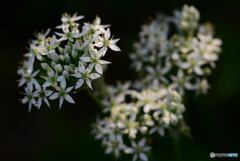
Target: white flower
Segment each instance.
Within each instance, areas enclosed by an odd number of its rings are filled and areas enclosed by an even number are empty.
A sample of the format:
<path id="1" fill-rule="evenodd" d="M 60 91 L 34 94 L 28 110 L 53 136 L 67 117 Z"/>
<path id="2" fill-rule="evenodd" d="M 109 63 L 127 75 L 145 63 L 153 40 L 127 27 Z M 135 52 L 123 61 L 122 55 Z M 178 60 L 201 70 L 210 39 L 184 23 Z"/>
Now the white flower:
<path id="1" fill-rule="evenodd" d="M 54 70 L 50 68 L 48 68 L 47 71 L 47 77 L 42 77 L 46 80 L 45 83 L 44 82 L 43 87 L 47 87 L 51 86 L 55 87 L 57 86 L 57 82 L 59 82 L 63 80 L 63 76 L 58 76 L 57 72 L 54 72 Z"/>
<path id="2" fill-rule="evenodd" d="M 27 83 L 29 85 L 37 84 L 37 82 L 35 78 L 33 77 L 37 77 L 36 76 L 39 72 L 40 71 L 33 72 L 35 73 L 30 73 L 30 71 L 26 71 L 22 77 L 19 81 L 19 86 L 22 86 Z"/>
<path id="3" fill-rule="evenodd" d="M 190 82 L 192 78 L 189 76 L 184 75 L 184 72 L 183 71 L 179 69 L 177 73 L 177 76 L 171 76 L 171 78 L 173 82 L 170 86 L 170 88 L 174 89 L 172 90 L 176 90 L 182 95 L 183 95 L 185 90 L 184 90 L 185 88 L 190 90 L 193 89 L 193 85 Z"/>
<path id="4" fill-rule="evenodd" d="M 22 100 L 23 105 L 24 104 L 28 103 L 28 112 L 30 112 L 32 108 L 32 105 L 36 106 L 36 101 L 34 97 L 33 87 L 31 86 L 27 87 L 29 88 L 25 88 L 25 96 Z"/>
<path id="5" fill-rule="evenodd" d="M 208 89 L 210 88 L 207 80 L 205 79 L 201 80 L 198 80 L 195 86 L 196 86 L 196 88 L 199 92 L 206 93 L 207 93 Z"/>
<path id="6" fill-rule="evenodd" d="M 138 73 L 142 68 L 144 63 L 143 61 L 145 57 L 146 59 L 146 54 L 145 52 L 137 51 L 136 53 L 132 53 L 130 54 L 130 58 L 132 61 L 131 67 L 135 68 L 135 69 Z"/>
<path id="7" fill-rule="evenodd" d="M 64 13 L 61 19 L 62 23 L 65 23 L 63 24 L 67 23 L 71 25 L 75 23 L 75 21 L 76 21 L 80 20 L 84 18 L 84 16 L 78 16 L 76 12 L 73 16 L 71 16 L 69 15 L 65 13 L 65 15 Z"/>
<path id="8" fill-rule="evenodd" d="M 56 34 L 62 37 L 58 40 L 61 41 L 63 41 L 69 39 L 67 40 L 73 41 L 73 38 L 75 38 L 79 37 L 79 32 L 78 28 L 79 24 L 75 22 L 77 21 L 84 18 L 84 16 L 77 16 L 76 12 L 73 16 L 71 16 L 65 13 L 62 17 L 61 20 L 62 22 L 63 23 L 55 28 L 62 29 L 62 30 L 64 33 L 65 34 L 58 33 Z"/>
<path id="9" fill-rule="evenodd" d="M 93 134 L 95 134 L 95 138 L 96 140 L 100 140 L 100 139 L 104 140 L 105 136 L 107 135 L 109 131 L 110 131 L 112 130 L 108 130 L 110 125 L 109 121 L 111 121 L 106 119 L 102 120 L 98 119 L 97 120 L 93 127 L 94 127 L 92 131 Z"/>
<path id="10" fill-rule="evenodd" d="M 29 53 L 25 54 L 26 57 L 32 57 L 32 56 L 37 58 L 37 59 L 41 61 L 43 57 L 43 56 L 48 54 L 47 51 L 46 46 L 43 44 L 35 44 L 34 43 L 30 44 L 30 46 Z"/>
<path id="11" fill-rule="evenodd" d="M 110 29 L 108 28 L 104 34 L 104 37 L 99 37 L 99 39 L 100 41 L 95 44 L 95 46 L 101 48 L 103 54 L 104 56 L 106 52 L 108 47 L 113 50 L 116 51 L 121 51 L 121 50 L 116 44 L 119 40 L 120 39 L 115 39 L 111 38 L 110 40 L 111 32 L 110 34 Z"/>
<path id="12" fill-rule="evenodd" d="M 35 42 L 36 43 L 40 43 L 38 44 L 44 43 L 51 30 L 49 29 L 48 29 L 44 32 L 40 32 L 36 34 L 37 41 L 36 39 Z"/>
<path id="13" fill-rule="evenodd" d="M 219 54 L 221 50 L 221 46 L 222 42 L 220 39 L 215 39 L 209 34 L 206 35 L 199 33 L 197 38 L 195 39 L 194 40 L 194 48 L 195 52 L 199 52 L 200 55 L 202 55 L 204 60 L 212 62 L 213 61 L 217 61 L 218 59 L 218 54 Z"/>
<path id="14" fill-rule="evenodd" d="M 178 24 L 177 26 L 181 27 L 179 28 L 185 31 L 191 32 L 198 27 L 198 23 L 200 16 L 199 11 L 193 6 L 184 5 L 181 12 L 177 11 L 175 13 L 176 20 L 175 20 Z"/>
<path id="15" fill-rule="evenodd" d="M 150 147 L 146 145 L 146 139 L 144 138 L 141 140 L 137 143 L 136 144 L 133 140 L 132 143 L 131 141 L 132 147 L 129 147 L 125 149 L 125 153 L 129 154 L 133 154 L 133 158 L 132 161 L 136 161 L 139 160 L 144 161 L 148 161 L 148 158 L 146 154 L 151 148 Z"/>
<path id="16" fill-rule="evenodd" d="M 79 37 L 80 36 L 77 30 L 69 31 L 71 30 L 67 29 L 62 31 L 64 31 L 64 33 L 62 33 L 56 32 L 56 35 L 60 36 L 60 39 L 57 41 L 61 41 L 59 42 L 63 41 L 68 40 L 73 42 L 74 40 L 75 39 Z"/>
<path id="17" fill-rule="evenodd" d="M 69 94 L 72 89 L 74 88 L 72 87 L 70 87 L 66 88 L 66 80 L 63 78 L 60 83 L 60 87 L 57 88 L 57 90 L 58 92 L 53 93 L 50 97 L 51 101 L 52 100 L 59 98 L 59 107 L 60 109 L 64 100 L 65 100 L 70 103 L 74 103 L 73 104 L 75 103 L 71 96 Z"/>
<path id="18" fill-rule="evenodd" d="M 85 66 L 81 63 L 79 63 L 78 71 L 79 72 L 72 75 L 73 76 L 77 78 L 79 78 L 79 79 L 76 84 L 75 89 L 81 88 L 80 87 L 83 85 L 84 81 L 91 90 L 92 88 L 91 81 L 89 80 L 93 80 L 99 78 L 100 76 L 99 74 L 92 72 L 94 73 L 91 73 L 93 69 L 93 64 L 88 65 L 88 66 L 86 69 Z"/>
<path id="19" fill-rule="evenodd" d="M 152 116 L 148 114 L 144 114 L 143 116 L 144 120 L 144 124 L 148 126 L 154 126 L 154 121 L 152 120 Z"/>
<path id="20" fill-rule="evenodd" d="M 64 33 L 60 33 L 56 32 L 57 35 L 61 37 L 59 40 L 60 42 L 62 41 L 69 40 L 73 42 L 75 40 L 73 39 L 79 38 L 80 34 L 79 35 L 79 30 L 78 28 L 79 24 L 74 21 L 77 21 L 85 17 L 81 16 L 77 16 L 77 14 L 75 14 L 71 17 L 70 15 L 66 14 L 65 13 L 62 17 L 62 25 L 58 26 L 57 27 L 57 28 L 61 28 L 63 32 Z"/>
<path id="21" fill-rule="evenodd" d="M 118 158 L 120 156 L 121 152 L 125 147 L 124 143 L 123 145 L 123 140 L 121 135 L 115 135 L 113 134 L 109 136 L 108 140 L 104 141 L 103 143 L 106 147 L 107 145 L 105 152 L 105 154 L 108 154 L 113 153 L 115 156 L 116 157 Z"/>
<path id="22" fill-rule="evenodd" d="M 166 65 L 162 67 L 161 65 L 160 67 L 160 63 L 159 65 L 158 63 L 156 67 L 148 66 L 146 68 L 147 72 L 149 73 L 147 77 L 148 80 L 151 81 L 156 80 L 160 81 L 164 83 L 168 83 L 168 80 L 166 78 L 166 74 L 168 74 L 168 73 L 171 69 L 171 64 L 168 62 L 166 62 Z"/>
<path id="23" fill-rule="evenodd" d="M 49 43 L 47 47 L 47 50 L 49 54 L 55 53 L 55 50 L 58 46 L 58 40 L 57 40 L 55 35 L 51 37 Z"/>
<path id="24" fill-rule="evenodd" d="M 90 55 L 90 57 L 86 56 L 80 57 L 80 58 L 83 62 L 90 63 L 95 66 L 95 70 L 100 74 L 103 74 L 103 70 L 102 65 L 109 64 L 110 64 L 110 62 L 103 60 L 101 60 L 102 54 L 101 52 L 96 50 L 97 49 L 93 49 L 89 51 Z"/>
<path id="25" fill-rule="evenodd" d="M 184 68 L 182 69 L 187 69 L 189 73 L 195 72 L 194 73 L 200 76 L 204 74 L 203 70 L 202 69 L 203 64 L 204 66 L 204 62 L 200 55 L 196 53 L 192 53 L 187 56 L 187 61 L 180 64 L 180 67 Z"/>
<path id="26" fill-rule="evenodd" d="M 27 84 L 28 87 L 31 86 L 35 85 L 33 86 L 37 87 L 40 86 L 38 82 L 35 78 L 38 74 L 39 72 L 39 70 L 38 70 L 34 72 L 33 71 L 32 61 L 35 61 L 32 59 L 30 59 L 26 62 L 24 62 L 24 66 L 26 66 L 18 70 L 18 74 L 22 76 L 21 77 L 19 81 L 19 86 L 24 86 L 22 85 Z"/>
<path id="27" fill-rule="evenodd" d="M 38 100 L 37 101 L 37 107 L 40 108 L 42 104 L 43 100 L 45 102 L 48 107 L 50 107 L 49 100 L 48 102 L 48 97 L 54 92 L 50 90 L 47 90 L 44 86 L 43 88 L 39 87 L 38 86 L 37 91 L 34 92 L 34 98 L 35 96 Z"/>
<path id="28" fill-rule="evenodd" d="M 126 112 L 122 113 L 122 115 L 124 119 L 123 118 L 122 122 L 120 121 L 117 123 L 121 126 L 118 127 L 122 129 L 123 127 L 124 129 L 124 133 L 128 135 L 130 137 L 128 138 L 135 139 L 138 132 L 139 124 L 138 120 L 136 120 L 136 113 L 135 115 L 134 111 L 135 110 L 131 111 L 132 113 L 129 117 L 129 119 L 127 119 L 125 118 L 127 113 L 128 112 Z M 120 112 L 117 117 L 115 118 L 120 117 L 121 117 Z M 126 110 L 126 111 L 129 109 L 127 109 L 128 107 L 126 107 L 125 111 Z M 134 107 L 130 107 L 131 108 L 135 109 L 134 108 Z"/>
<path id="29" fill-rule="evenodd" d="M 165 135 L 165 131 L 164 127 L 160 124 L 157 124 L 153 127 L 152 128 L 149 132 L 151 133 L 149 134 L 152 134 L 156 132 L 158 132 L 160 136 L 164 136 Z"/>
<path id="30" fill-rule="evenodd" d="M 104 33 L 105 32 L 105 28 L 109 27 L 111 25 L 101 25 L 101 18 L 97 16 L 96 17 L 93 22 L 94 25 L 92 25 L 94 29 L 97 29 L 95 30 L 101 32 L 99 33 Z"/>

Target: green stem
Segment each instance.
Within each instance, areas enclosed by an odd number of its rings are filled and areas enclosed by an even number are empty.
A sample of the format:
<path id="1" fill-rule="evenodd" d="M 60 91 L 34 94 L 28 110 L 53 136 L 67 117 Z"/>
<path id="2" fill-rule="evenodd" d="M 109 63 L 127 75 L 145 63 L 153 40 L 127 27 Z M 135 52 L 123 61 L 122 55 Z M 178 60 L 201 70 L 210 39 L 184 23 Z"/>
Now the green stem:
<path id="1" fill-rule="evenodd" d="M 182 161 L 181 154 L 180 144 L 179 140 L 180 142 L 179 133 L 175 132 L 177 131 L 171 130 L 170 133 L 171 136 L 173 141 L 173 146 L 176 158 L 176 161 Z"/>
<path id="2" fill-rule="evenodd" d="M 97 98 L 93 93 L 93 92 L 88 89 L 84 90 L 86 91 L 93 101 L 95 101 L 95 102 L 98 106 L 102 108 L 103 106 L 103 105 L 100 99 Z"/>

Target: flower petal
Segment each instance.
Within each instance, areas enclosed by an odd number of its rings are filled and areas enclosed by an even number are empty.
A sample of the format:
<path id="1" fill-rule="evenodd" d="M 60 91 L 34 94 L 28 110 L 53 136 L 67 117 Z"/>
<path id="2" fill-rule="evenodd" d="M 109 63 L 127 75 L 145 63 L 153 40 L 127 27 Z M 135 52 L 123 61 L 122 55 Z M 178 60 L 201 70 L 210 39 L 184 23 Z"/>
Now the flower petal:
<path id="1" fill-rule="evenodd" d="M 39 98 L 37 102 L 37 106 L 39 110 L 42 104 L 42 98 Z"/>
<path id="2" fill-rule="evenodd" d="M 67 88 L 66 87 L 66 82 L 65 78 L 61 80 L 63 81 L 60 82 L 60 87 L 63 89 Z"/>
<path id="3" fill-rule="evenodd" d="M 102 45 L 104 45 L 102 41 L 100 41 L 96 43 L 93 45 L 100 48 L 104 46 Z"/>
<path id="4" fill-rule="evenodd" d="M 73 88 L 74 87 L 69 87 L 66 89 L 66 93 L 69 93 Z"/>
<path id="5" fill-rule="evenodd" d="M 49 102 L 47 98 L 44 98 L 44 101 L 47 106 L 50 107 L 50 106 Z"/>
<path id="6" fill-rule="evenodd" d="M 86 79 L 86 83 L 88 87 L 92 90 L 93 90 L 92 87 L 91 83 L 89 79 Z"/>
<path id="7" fill-rule="evenodd" d="M 144 140 L 143 138 L 138 144 L 139 147 L 144 147 L 146 142 L 145 138 Z"/>
<path id="8" fill-rule="evenodd" d="M 134 149 L 128 147 L 124 149 L 124 151 L 126 154 L 130 154 L 134 152 Z"/>
<path id="9" fill-rule="evenodd" d="M 109 46 L 109 48 L 113 50 L 114 51 L 121 51 L 121 49 L 115 44 L 110 43 Z"/>
<path id="10" fill-rule="evenodd" d="M 46 81 L 43 85 L 44 88 L 51 86 L 51 83 L 48 81 Z"/>
<path id="11" fill-rule="evenodd" d="M 84 62 L 91 62 L 91 58 L 89 57 L 80 57 L 80 59 Z"/>
<path id="12" fill-rule="evenodd" d="M 63 103 L 64 98 L 62 97 L 60 97 L 59 102 L 59 108 L 61 108 Z"/>
<path id="13" fill-rule="evenodd" d="M 136 154 L 134 154 L 132 161 L 137 161 L 138 158 Z"/>
<path id="14" fill-rule="evenodd" d="M 54 92 L 50 90 L 46 90 L 45 93 L 45 94 L 47 97 L 51 95 L 51 94 Z"/>
<path id="15" fill-rule="evenodd" d="M 110 40 L 111 43 L 115 43 L 119 41 L 121 39 L 114 39 Z"/>
<path id="16" fill-rule="evenodd" d="M 108 28 L 105 33 L 104 38 L 108 40 L 110 38 L 111 34 L 110 29 Z"/>
<path id="17" fill-rule="evenodd" d="M 78 73 L 74 74 L 72 74 L 72 76 L 78 78 L 82 78 L 82 74 Z"/>
<path id="18" fill-rule="evenodd" d="M 57 79 L 58 82 L 60 82 L 65 78 L 62 76 L 58 76 Z"/>
<path id="19" fill-rule="evenodd" d="M 19 87 L 22 86 L 27 82 L 26 79 L 20 79 L 18 87 L 19 85 Z"/>
<path id="20" fill-rule="evenodd" d="M 60 95 L 56 92 L 52 94 L 49 98 L 49 99 L 53 100 L 58 98 L 59 96 Z"/>
<path id="21" fill-rule="evenodd" d="M 202 71 L 201 67 L 197 66 L 194 68 L 194 71 L 196 74 L 201 76 L 202 74 L 203 76 L 203 69 Z"/>
<path id="22" fill-rule="evenodd" d="M 111 64 L 111 62 L 103 60 L 101 60 L 100 59 L 99 64 L 103 64 L 101 65 L 106 64 Z"/>
<path id="23" fill-rule="evenodd" d="M 140 154 L 140 159 L 143 161 L 148 161 L 148 159 L 146 155 L 147 154 L 141 153 Z"/>
<path id="24" fill-rule="evenodd" d="M 84 79 L 79 79 L 76 84 L 75 87 L 75 89 L 79 89 L 83 84 L 84 83 Z"/>
<path id="25" fill-rule="evenodd" d="M 83 62 L 79 62 L 79 67 L 78 68 L 81 73 L 84 73 L 85 71 L 85 66 L 81 63 Z"/>
<path id="26" fill-rule="evenodd" d="M 91 73 L 89 77 L 90 78 L 93 80 L 98 78 L 102 76 L 96 73 Z"/>
<path id="27" fill-rule="evenodd" d="M 95 70 L 100 74 L 103 74 L 103 70 L 101 65 L 100 64 L 96 64 L 95 66 Z"/>
<path id="28" fill-rule="evenodd" d="M 102 54 L 103 57 L 105 55 L 107 51 L 107 47 L 102 47 L 100 50 L 100 51 Z"/>
<path id="29" fill-rule="evenodd" d="M 68 94 L 67 93 L 64 97 L 67 102 L 74 104 L 75 103 L 71 96 Z"/>
<path id="30" fill-rule="evenodd" d="M 94 66 L 94 64 L 92 63 L 90 64 L 89 64 L 86 70 L 89 74 L 92 70 Z"/>

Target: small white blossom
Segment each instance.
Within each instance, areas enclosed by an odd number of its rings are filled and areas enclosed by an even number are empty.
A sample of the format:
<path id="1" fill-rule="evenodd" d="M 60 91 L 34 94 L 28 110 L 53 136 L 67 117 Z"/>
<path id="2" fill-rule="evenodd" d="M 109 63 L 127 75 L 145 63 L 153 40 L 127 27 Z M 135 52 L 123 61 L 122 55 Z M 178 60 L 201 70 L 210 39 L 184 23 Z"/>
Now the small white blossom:
<path id="1" fill-rule="evenodd" d="M 34 98 L 35 96 L 38 100 L 37 101 L 37 107 L 40 108 L 42 104 L 43 100 L 47 106 L 50 107 L 49 100 L 48 102 L 48 97 L 54 92 L 50 90 L 45 89 L 47 88 L 45 87 L 41 88 L 40 85 L 34 93 Z"/>
<path id="2" fill-rule="evenodd" d="M 49 45 L 47 47 L 47 51 L 50 55 L 51 54 L 55 53 L 55 49 L 57 48 L 59 43 L 58 44 L 58 40 L 57 40 L 55 35 L 51 37 L 49 43 Z"/>
<path id="3" fill-rule="evenodd" d="M 121 51 L 119 47 L 115 44 L 120 40 L 118 39 L 109 38 L 111 37 L 111 33 L 109 27 L 104 34 L 104 37 L 99 37 L 100 42 L 99 40 L 99 42 L 95 44 L 95 46 L 101 48 L 103 54 L 104 56 L 107 50 L 107 48 L 109 48 L 115 51 Z"/>
<path id="4" fill-rule="evenodd" d="M 58 92 L 53 93 L 50 97 L 51 100 L 55 100 L 55 99 L 59 98 L 59 107 L 60 109 L 64 100 L 65 100 L 70 103 L 74 103 L 73 104 L 75 103 L 71 96 L 69 94 L 73 88 L 74 87 L 70 87 L 66 88 L 66 80 L 63 78 L 60 83 L 60 87 L 57 87 L 57 90 Z"/>
<path id="5" fill-rule="evenodd" d="M 29 88 L 25 88 L 25 96 L 22 100 L 23 105 L 24 104 L 28 103 L 28 112 L 31 112 L 32 106 L 36 106 L 36 101 L 34 97 L 33 87 L 31 85 Z"/>
<path id="6" fill-rule="evenodd" d="M 134 154 L 132 160 L 133 161 L 138 161 L 136 160 L 144 161 L 148 161 L 148 158 L 146 154 L 151 148 L 150 147 L 146 145 L 146 139 L 143 139 L 141 140 L 137 143 L 133 141 L 131 142 L 132 146 L 131 148 L 128 148 L 124 151 L 129 154 L 133 153 Z"/>
<path id="7" fill-rule="evenodd" d="M 103 69 L 102 65 L 109 64 L 110 64 L 110 62 L 103 60 L 101 60 L 102 54 L 103 53 L 99 52 L 95 49 L 89 51 L 90 53 L 90 57 L 84 56 L 80 58 L 83 62 L 90 63 L 95 66 L 95 70 L 100 74 L 103 74 Z"/>
<path id="8" fill-rule="evenodd" d="M 23 62 L 23 68 L 19 69 L 18 72 L 18 73 L 21 77 L 19 81 L 19 84 L 18 84 L 20 87 L 26 84 L 28 86 L 26 87 L 31 87 L 31 89 L 33 85 L 36 87 L 40 86 L 38 82 L 35 77 L 38 75 L 39 71 L 39 70 L 34 72 L 33 68 L 34 58 L 32 58 L 34 57 L 30 58 L 26 61 Z"/>
<path id="9" fill-rule="evenodd" d="M 186 31 L 191 32 L 197 28 L 198 27 L 198 23 L 200 16 L 199 11 L 193 6 L 184 5 L 181 12 L 177 11 L 175 12 L 176 20 L 175 20 L 177 23 L 180 29 Z"/>
<path id="10" fill-rule="evenodd" d="M 75 89 L 76 89 L 80 88 L 83 84 L 85 81 L 87 85 L 91 90 L 92 88 L 91 81 L 89 80 L 93 80 L 99 78 L 100 76 L 99 74 L 92 72 L 93 68 L 93 64 L 90 64 L 86 69 L 85 66 L 81 63 L 79 63 L 78 72 L 79 73 L 73 74 L 74 77 L 79 78 L 79 79 L 76 84 Z"/>
<path id="11" fill-rule="evenodd" d="M 70 25 L 75 23 L 75 22 L 84 18 L 84 16 L 78 16 L 76 12 L 73 16 L 71 16 L 69 15 L 65 13 L 65 15 L 64 13 L 61 19 L 62 23 L 66 24 L 65 23 L 71 24 Z"/>
<path id="12" fill-rule="evenodd" d="M 190 81 L 191 81 L 192 78 L 189 76 L 184 75 L 184 72 L 182 70 L 178 70 L 177 76 L 171 76 L 171 78 L 173 82 L 170 86 L 172 89 L 177 90 L 182 96 L 184 93 L 185 89 L 191 90 L 192 88 L 193 90 L 193 86 Z"/>
<path id="13" fill-rule="evenodd" d="M 125 146 L 123 143 L 123 140 L 121 135 L 110 135 L 109 139 L 108 137 L 109 140 L 104 143 L 103 144 L 108 147 L 106 148 L 105 153 L 106 154 L 108 154 L 113 153 L 116 158 L 119 158 L 122 150 L 126 147 Z"/>
<path id="14" fill-rule="evenodd" d="M 68 29 L 64 30 L 64 33 L 62 33 L 56 32 L 56 35 L 60 36 L 59 42 L 60 41 L 62 41 L 69 40 L 73 42 L 74 40 L 75 39 L 79 37 L 80 36 L 78 32 L 78 31 L 75 30 L 71 31 Z"/>
<path id="15" fill-rule="evenodd" d="M 58 82 L 62 81 L 63 80 L 63 76 L 58 76 L 57 72 L 54 72 L 54 70 L 50 68 L 48 68 L 47 73 L 47 77 L 44 77 L 45 81 L 46 80 L 44 84 L 41 86 L 46 87 L 47 87 L 51 86 L 56 87 Z"/>

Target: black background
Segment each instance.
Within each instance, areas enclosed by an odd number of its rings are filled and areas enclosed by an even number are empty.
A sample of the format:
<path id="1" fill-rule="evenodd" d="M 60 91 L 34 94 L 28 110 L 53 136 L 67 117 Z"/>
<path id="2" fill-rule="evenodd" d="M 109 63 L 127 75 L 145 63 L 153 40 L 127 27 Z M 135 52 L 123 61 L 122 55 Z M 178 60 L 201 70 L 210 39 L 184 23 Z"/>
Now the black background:
<path id="1" fill-rule="evenodd" d="M 28 40 L 33 37 L 34 32 L 49 28 L 53 28 L 60 23 L 60 18 L 63 12 L 72 13 L 77 12 L 85 17 L 85 21 L 91 21 L 97 14 L 101 17 L 104 24 L 112 24 L 111 30 L 114 35 L 121 38 L 119 45 L 122 50 L 121 54 L 109 51 L 106 59 L 113 61 L 105 75 L 107 83 L 113 83 L 119 80 L 127 80 L 132 78 L 132 72 L 129 68 L 130 62 L 128 55 L 132 50 L 131 44 L 138 39 L 137 35 L 140 29 L 140 25 L 153 17 L 156 13 L 160 12 L 171 15 L 173 9 L 182 7 L 184 3 L 194 5 L 201 11 L 201 22 L 210 21 L 215 25 L 217 36 L 223 40 L 223 51 L 217 67 L 210 79 L 211 89 L 207 95 L 196 96 L 190 93 L 186 100 L 186 122 L 191 127 L 193 140 L 183 137 L 181 138 L 178 150 L 178 157 L 174 151 L 172 141 L 167 138 L 159 141 L 159 150 L 155 151 L 156 161 L 175 160 L 203 161 L 210 160 L 209 152 L 240 152 L 240 132 L 239 128 L 240 100 L 240 71 L 240 30 L 240 1 L 236 0 L 216 1 L 191 1 L 169 0 L 165 1 L 159 0 L 148 0 L 144 1 L 138 0 L 85 0 L 32 0 L 12 1 L 0 1 L 0 4 L 0 89 L 0 161 L 75 161 L 79 160 L 88 161 L 113 160 L 113 158 L 105 156 L 99 142 L 96 142 L 90 134 L 91 126 L 100 111 L 96 105 L 87 94 L 81 93 L 75 96 L 76 105 L 64 104 L 60 111 L 56 106 L 49 109 L 45 107 L 40 110 L 33 110 L 31 114 L 27 113 L 27 106 L 20 104 L 19 100 L 21 96 L 17 87 L 17 76 L 16 71 L 23 54 L 26 50 Z M 238 160 L 233 158 L 227 160 Z"/>

